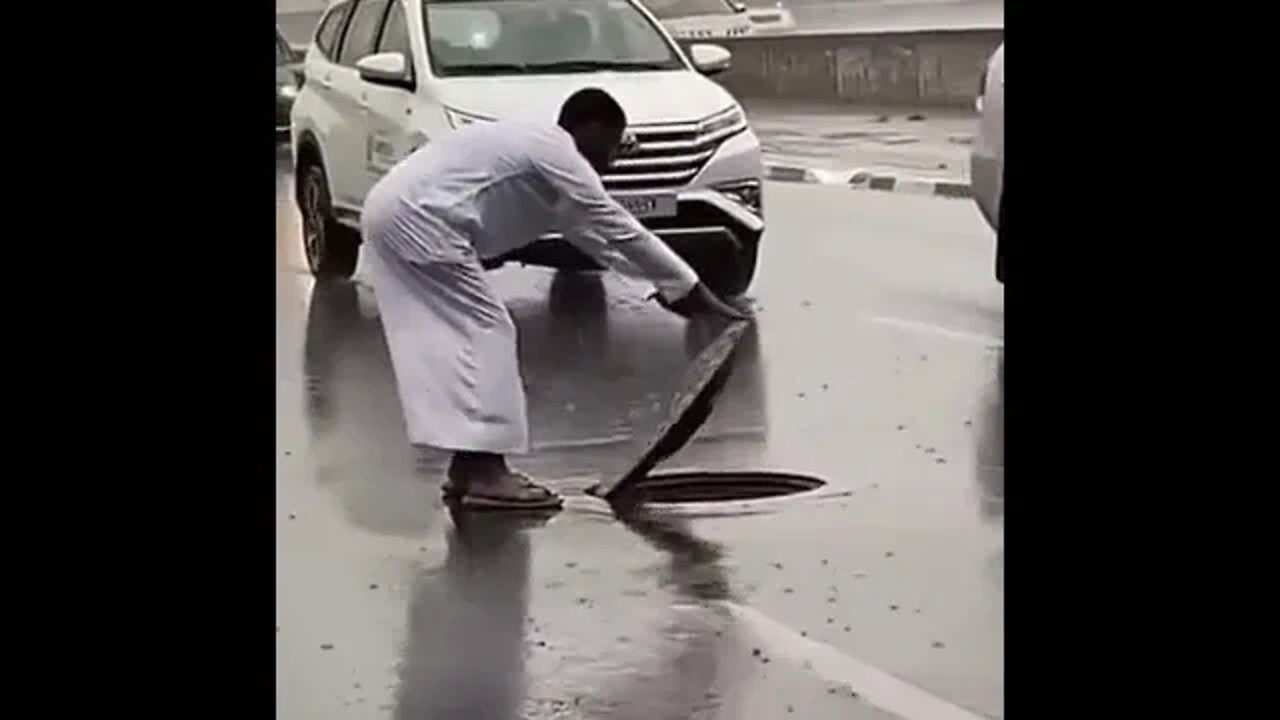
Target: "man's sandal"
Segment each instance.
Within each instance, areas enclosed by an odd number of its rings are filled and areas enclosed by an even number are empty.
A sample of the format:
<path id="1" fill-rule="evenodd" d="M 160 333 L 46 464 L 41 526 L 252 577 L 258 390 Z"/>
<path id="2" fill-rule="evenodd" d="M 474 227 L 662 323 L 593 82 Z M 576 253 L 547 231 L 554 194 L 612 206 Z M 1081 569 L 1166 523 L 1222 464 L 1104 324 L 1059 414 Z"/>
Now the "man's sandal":
<path id="1" fill-rule="evenodd" d="M 508 477 L 516 479 L 519 485 L 518 491 L 514 493 L 491 490 L 489 487 L 472 485 L 464 491 L 451 481 L 445 484 L 443 490 L 445 499 L 456 503 L 463 508 L 475 510 L 559 510 L 563 505 L 563 498 L 553 491 L 535 483 L 526 475 L 513 471 Z"/>

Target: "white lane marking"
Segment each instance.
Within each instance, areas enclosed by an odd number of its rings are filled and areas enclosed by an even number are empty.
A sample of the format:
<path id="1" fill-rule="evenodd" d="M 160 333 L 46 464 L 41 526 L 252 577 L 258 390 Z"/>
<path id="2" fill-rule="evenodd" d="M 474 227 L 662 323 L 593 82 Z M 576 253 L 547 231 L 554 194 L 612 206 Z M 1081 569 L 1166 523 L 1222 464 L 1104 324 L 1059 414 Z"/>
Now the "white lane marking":
<path id="1" fill-rule="evenodd" d="M 941 699 L 919 688 L 841 652 L 830 646 L 800 635 L 794 630 L 751 607 L 724 601 L 726 608 L 737 621 L 749 626 L 766 645 L 771 656 L 783 658 L 810 669 L 826 682 L 843 685 L 857 693 L 860 699 L 877 708 L 904 720 L 985 720 L 982 716 Z"/>
<path id="2" fill-rule="evenodd" d="M 1003 339 L 981 334 L 947 328 L 917 321 L 887 316 L 870 316 L 869 320 L 876 323 L 913 331 L 928 333 L 979 344 L 990 347 L 1003 347 Z"/>

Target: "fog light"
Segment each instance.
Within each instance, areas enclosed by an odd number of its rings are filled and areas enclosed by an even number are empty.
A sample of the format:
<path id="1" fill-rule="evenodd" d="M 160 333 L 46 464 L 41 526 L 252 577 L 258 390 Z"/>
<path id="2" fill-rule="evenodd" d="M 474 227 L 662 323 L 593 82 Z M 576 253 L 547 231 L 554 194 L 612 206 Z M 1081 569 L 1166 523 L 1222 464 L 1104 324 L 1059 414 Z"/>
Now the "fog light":
<path id="1" fill-rule="evenodd" d="M 762 186 L 758 180 L 745 180 L 715 186 L 714 189 L 750 211 L 757 216 L 762 216 Z"/>

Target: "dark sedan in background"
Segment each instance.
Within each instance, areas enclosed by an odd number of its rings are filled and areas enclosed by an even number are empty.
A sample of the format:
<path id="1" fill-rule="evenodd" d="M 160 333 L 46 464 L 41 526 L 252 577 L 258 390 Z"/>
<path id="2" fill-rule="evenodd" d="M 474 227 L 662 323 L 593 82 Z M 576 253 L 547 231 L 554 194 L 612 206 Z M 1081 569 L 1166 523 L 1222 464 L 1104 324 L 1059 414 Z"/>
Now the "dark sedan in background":
<path id="1" fill-rule="evenodd" d="M 287 137 L 290 130 L 290 113 L 300 85 L 301 65 L 302 57 L 288 44 L 277 25 L 276 32 L 276 100 L 275 121 L 277 137 Z"/>

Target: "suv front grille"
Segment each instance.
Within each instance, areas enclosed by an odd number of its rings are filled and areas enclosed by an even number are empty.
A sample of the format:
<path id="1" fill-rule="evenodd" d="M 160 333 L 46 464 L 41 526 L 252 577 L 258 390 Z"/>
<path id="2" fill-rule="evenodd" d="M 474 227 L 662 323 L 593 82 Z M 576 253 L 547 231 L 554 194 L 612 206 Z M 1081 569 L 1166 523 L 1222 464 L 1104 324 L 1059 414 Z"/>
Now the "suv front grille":
<path id="1" fill-rule="evenodd" d="M 704 123 L 661 124 L 631 126 L 630 131 L 636 136 L 637 144 L 634 150 L 616 159 L 604 178 L 605 187 L 612 191 L 667 189 L 682 187 L 692 180 L 726 139 L 745 129 L 745 124 L 715 126 Z"/>

